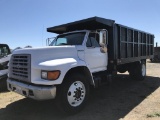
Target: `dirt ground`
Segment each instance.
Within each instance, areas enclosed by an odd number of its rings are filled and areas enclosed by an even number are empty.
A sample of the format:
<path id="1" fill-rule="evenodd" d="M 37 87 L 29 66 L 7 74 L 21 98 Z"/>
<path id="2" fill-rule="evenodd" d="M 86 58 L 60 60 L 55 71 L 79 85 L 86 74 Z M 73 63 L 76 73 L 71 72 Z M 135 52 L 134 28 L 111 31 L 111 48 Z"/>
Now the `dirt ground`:
<path id="1" fill-rule="evenodd" d="M 160 67 L 160 63 L 153 63 L 147 62 L 147 76 L 145 81 L 134 81 L 130 79 L 127 73 L 118 75 L 112 82 L 111 86 L 103 86 L 100 88 L 96 89 L 91 92 L 90 97 L 88 104 L 83 111 L 75 115 L 69 116 L 61 114 L 55 107 L 54 100 L 44 101 L 37 101 L 25 98 L 15 93 L 11 92 L 0 92 L 0 120 L 160 120 Z"/>

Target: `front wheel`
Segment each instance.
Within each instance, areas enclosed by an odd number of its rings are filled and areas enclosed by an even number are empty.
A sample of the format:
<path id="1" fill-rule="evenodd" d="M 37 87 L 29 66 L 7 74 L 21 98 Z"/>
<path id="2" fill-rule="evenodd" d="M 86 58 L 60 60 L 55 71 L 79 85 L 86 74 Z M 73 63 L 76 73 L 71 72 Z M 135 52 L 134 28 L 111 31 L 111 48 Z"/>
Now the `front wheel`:
<path id="1" fill-rule="evenodd" d="M 58 100 L 57 103 L 58 108 L 62 111 L 68 114 L 74 114 L 78 112 L 83 109 L 87 101 L 89 93 L 89 84 L 86 80 L 85 77 L 84 77 L 80 74 L 73 74 L 69 76 L 65 79 L 64 78 L 64 83 L 62 85 L 58 86 L 57 94 L 57 98 L 56 99 Z"/>

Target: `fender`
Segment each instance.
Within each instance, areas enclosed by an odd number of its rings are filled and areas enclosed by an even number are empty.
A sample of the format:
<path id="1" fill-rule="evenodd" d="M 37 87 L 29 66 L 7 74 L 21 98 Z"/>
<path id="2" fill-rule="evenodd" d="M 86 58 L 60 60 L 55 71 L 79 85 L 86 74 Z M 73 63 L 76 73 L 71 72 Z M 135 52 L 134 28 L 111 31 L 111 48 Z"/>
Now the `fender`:
<path id="1" fill-rule="evenodd" d="M 88 68 L 88 67 L 85 62 L 81 60 L 78 58 L 64 58 L 60 59 L 56 59 L 43 62 L 40 63 L 36 65 L 33 65 L 32 73 L 36 73 L 35 74 L 37 73 L 37 75 L 33 75 L 36 76 L 38 75 L 38 72 L 36 71 L 39 71 L 39 76 L 41 76 L 41 70 L 52 71 L 56 70 L 60 70 L 61 72 L 61 73 L 58 79 L 53 81 L 41 79 L 42 78 L 36 79 L 38 78 L 34 79 L 33 77 L 32 81 L 33 79 L 32 83 L 47 85 L 61 84 L 62 83 L 65 76 L 68 71 L 73 68 L 81 66 L 84 66 Z"/>

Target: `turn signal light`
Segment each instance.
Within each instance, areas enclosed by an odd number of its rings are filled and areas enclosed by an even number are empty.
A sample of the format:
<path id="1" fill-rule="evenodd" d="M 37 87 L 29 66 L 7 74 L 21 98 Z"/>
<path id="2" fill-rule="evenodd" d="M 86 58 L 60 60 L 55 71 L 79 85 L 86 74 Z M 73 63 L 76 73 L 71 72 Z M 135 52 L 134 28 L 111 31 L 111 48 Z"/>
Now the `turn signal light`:
<path id="1" fill-rule="evenodd" d="M 50 80 L 54 80 L 58 79 L 59 75 L 60 75 L 60 71 L 51 71 L 49 72 L 48 73 L 48 79 Z"/>

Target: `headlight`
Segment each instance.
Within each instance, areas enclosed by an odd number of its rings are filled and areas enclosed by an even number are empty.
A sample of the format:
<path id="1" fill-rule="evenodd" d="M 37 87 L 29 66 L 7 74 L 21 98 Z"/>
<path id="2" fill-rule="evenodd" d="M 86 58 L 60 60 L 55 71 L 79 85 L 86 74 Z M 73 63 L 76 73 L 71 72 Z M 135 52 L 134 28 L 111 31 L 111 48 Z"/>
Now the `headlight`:
<path id="1" fill-rule="evenodd" d="M 58 79 L 60 75 L 60 71 L 56 70 L 57 71 L 46 71 L 42 70 L 41 73 L 41 78 L 44 79 L 50 80 L 54 80 Z"/>

